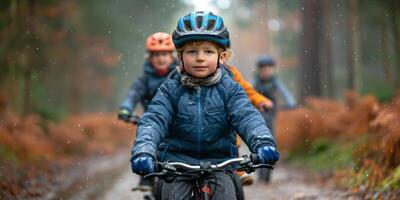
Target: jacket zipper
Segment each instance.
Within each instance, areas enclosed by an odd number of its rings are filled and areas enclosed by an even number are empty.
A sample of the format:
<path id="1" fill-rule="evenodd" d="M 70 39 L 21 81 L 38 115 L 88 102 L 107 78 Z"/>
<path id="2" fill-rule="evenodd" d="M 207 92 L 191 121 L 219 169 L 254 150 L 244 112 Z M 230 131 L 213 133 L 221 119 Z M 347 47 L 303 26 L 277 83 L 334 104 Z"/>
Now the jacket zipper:
<path id="1" fill-rule="evenodd" d="M 201 145 L 202 129 L 202 121 L 201 104 L 201 88 L 197 90 L 197 101 L 198 108 L 197 106 L 198 111 L 197 131 L 197 149 L 200 154 L 201 150 Z"/>

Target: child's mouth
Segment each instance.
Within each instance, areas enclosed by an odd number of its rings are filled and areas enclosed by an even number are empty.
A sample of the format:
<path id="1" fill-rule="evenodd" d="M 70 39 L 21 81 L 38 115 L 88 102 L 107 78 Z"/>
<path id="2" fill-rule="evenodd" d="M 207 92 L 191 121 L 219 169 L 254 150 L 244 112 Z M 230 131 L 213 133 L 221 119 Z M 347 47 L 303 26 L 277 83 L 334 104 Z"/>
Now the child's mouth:
<path id="1" fill-rule="evenodd" d="M 192 68 L 195 68 L 193 69 L 199 70 L 203 70 L 209 68 L 205 66 L 196 66 Z"/>

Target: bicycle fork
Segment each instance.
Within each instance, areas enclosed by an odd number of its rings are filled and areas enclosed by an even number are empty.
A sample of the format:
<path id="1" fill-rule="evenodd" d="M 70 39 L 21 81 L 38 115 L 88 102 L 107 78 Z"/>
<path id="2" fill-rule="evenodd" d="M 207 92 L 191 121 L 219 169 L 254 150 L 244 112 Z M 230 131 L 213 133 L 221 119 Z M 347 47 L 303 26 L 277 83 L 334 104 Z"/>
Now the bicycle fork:
<path id="1" fill-rule="evenodd" d="M 212 191 L 211 192 L 210 182 L 208 180 L 204 179 L 202 180 L 197 182 L 196 184 L 196 188 L 194 193 L 195 200 L 210 200 Z"/>

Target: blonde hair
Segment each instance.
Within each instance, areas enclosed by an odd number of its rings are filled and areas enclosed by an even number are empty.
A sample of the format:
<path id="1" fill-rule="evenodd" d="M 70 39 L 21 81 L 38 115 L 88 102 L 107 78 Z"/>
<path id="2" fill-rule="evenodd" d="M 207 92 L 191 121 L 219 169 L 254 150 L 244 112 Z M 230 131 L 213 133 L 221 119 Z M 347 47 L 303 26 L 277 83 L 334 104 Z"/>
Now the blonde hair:
<path id="1" fill-rule="evenodd" d="M 225 60 L 227 61 L 231 58 L 233 57 L 233 51 L 229 48 L 224 48 L 212 42 L 211 42 L 217 49 L 217 50 L 219 54 L 223 53 L 227 53 L 226 54 Z M 186 43 L 181 47 L 176 49 L 178 54 L 179 54 L 183 53 L 184 49 L 188 46 L 198 46 L 205 42 L 206 41 L 191 41 Z"/>

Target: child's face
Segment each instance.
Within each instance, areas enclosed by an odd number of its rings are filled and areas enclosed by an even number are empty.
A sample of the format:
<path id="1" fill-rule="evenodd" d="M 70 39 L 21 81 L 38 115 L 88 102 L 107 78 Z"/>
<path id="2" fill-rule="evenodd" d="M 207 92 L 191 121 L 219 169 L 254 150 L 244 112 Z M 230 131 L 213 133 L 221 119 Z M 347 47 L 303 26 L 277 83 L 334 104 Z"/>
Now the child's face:
<path id="1" fill-rule="evenodd" d="M 274 72 L 274 67 L 270 66 L 263 66 L 259 68 L 259 78 L 263 80 L 267 80 L 267 79 L 271 78 Z"/>
<path id="2" fill-rule="evenodd" d="M 183 61 L 185 71 L 194 77 L 199 78 L 204 78 L 215 72 L 217 68 L 218 56 L 220 56 L 220 63 L 224 62 L 225 58 L 225 52 L 219 53 L 216 45 L 210 42 L 206 41 L 195 43 L 190 43 L 184 46 L 182 53 L 182 58 L 179 59 Z"/>
<path id="3" fill-rule="evenodd" d="M 173 62 L 174 61 L 172 52 L 158 51 L 154 52 L 152 52 L 149 59 L 150 62 L 156 70 L 164 70 L 168 68 Z"/>

